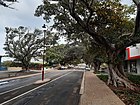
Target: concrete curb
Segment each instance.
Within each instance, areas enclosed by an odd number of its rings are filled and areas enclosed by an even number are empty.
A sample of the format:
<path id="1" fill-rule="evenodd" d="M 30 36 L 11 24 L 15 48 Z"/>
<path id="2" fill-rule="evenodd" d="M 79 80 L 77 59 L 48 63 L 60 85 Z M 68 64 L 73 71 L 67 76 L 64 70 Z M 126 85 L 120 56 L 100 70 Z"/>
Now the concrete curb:
<path id="1" fill-rule="evenodd" d="M 0 79 L 0 81 L 4 81 L 16 79 L 22 78 L 20 79 L 33 76 L 40 75 L 42 74 L 40 73 L 34 73 L 36 74 L 32 74 L 20 76 L 8 78 Z"/>
<path id="2" fill-rule="evenodd" d="M 40 85 L 48 82 L 52 80 L 48 78 L 44 79 L 43 81 L 41 80 L 39 80 L 33 83 L 33 84 L 38 85 Z"/>
<path id="3" fill-rule="evenodd" d="M 6 81 L 15 79 L 19 79 L 22 78 L 20 79 L 30 77 L 32 76 L 41 75 L 41 71 L 39 72 L 34 74 L 30 74 L 24 75 L 13 77 L 0 79 L 0 81 Z M 48 73 L 50 71 L 56 71 L 54 70 L 47 70 L 49 71 L 45 71 L 45 73 Z"/>
<path id="4" fill-rule="evenodd" d="M 79 94 L 81 95 L 84 94 L 84 90 L 85 80 L 85 70 L 84 72 L 81 84 L 80 90 Z"/>

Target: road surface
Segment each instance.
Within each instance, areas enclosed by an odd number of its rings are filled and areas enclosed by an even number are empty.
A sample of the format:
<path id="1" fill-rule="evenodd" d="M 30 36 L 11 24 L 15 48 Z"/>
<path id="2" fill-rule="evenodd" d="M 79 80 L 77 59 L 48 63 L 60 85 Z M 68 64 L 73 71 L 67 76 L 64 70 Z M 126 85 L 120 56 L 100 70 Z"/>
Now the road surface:
<path id="1" fill-rule="evenodd" d="M 81 81 L 83 73 L 82 71 L 62 71 L 64 72 L 60 72 L 52 74 L 51 73 L 47 76 L 49 76 L 52 78 L 52 81 L 49 82 L 45 84 L 41 85 L 37 85 L 31 84 L 12 91 L 8 92 L 5 93 L 0 95 L 0 105 L 78 105 L 80 96 L 79 94 L 80 84 L 81 86 Z M 53 75 L 54 76 L 51 76 L 49 75 Z M 56 75 L 57 73 L 57 77 Z"/>
<path id="2" fill-rule="evenodd" d="M 33 84 L 35 81 L 40 80 L 41 80 L 41 73 L 40 75 L 32 76 L 33 77 L 21 78 L 17 79 L 7 80 L 1 81 L 0 79 L 0 95 L 10 90 L 12 90 L 16 88 L 18 88 L 29 85 Z M 70 71 L 47 71 L 49 72 L 45 73 L 45 78 L 49 78 L 52 79 L 64 74 Z"/>

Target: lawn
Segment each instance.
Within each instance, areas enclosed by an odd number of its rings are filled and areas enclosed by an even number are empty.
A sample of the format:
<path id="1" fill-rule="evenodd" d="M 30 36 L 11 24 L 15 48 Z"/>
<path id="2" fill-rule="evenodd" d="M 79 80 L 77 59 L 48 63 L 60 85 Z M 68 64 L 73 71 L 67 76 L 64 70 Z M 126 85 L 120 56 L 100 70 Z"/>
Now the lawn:
<path id="1" fill-rule="evenodd" d="M 119 87 L 115 87 L 111 85 L 109 85 L 109 86 L 118 97 L 127 105 L 140 105 L 140 93 L 137 93 L 133 91 L 128 89 L 129 88 Z M 138 85 L 140 85 L 140 75 L 131 75 L 129 74 L 127 75 L 129 80 Z M 107 83 L 108 76 L 107 75 L 103 75 L 101 74 L 102 75 L 97 75 L 100 79 L 106 83 Z"/>

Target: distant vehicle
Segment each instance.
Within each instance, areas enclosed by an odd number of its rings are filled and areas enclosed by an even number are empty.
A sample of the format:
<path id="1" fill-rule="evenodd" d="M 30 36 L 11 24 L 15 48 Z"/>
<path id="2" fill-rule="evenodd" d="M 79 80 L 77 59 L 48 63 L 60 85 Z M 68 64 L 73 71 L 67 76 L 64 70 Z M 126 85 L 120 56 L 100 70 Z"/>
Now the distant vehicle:
<path id="1" fill-rule="evenodd" d="M 90 68 L 85 68 L 85 70 L 90 71 Z"/>
<path id="2" fill-rule="evenodd" d="M 69 69 L 74 68 L 74 65 L 68 65 L 67 69 L 68 68 Z"/>
<path id="3" fill-rule="evenodd" d="M 64 66 L 62 66 L 57 70 L 64 70 L 68 68 Z"/>
<path id="4" fill-rule="evenodd" d="M 90 71 L 90 68 L 87 66 L 85 66 L 85 70 L 88 71 Z"/>

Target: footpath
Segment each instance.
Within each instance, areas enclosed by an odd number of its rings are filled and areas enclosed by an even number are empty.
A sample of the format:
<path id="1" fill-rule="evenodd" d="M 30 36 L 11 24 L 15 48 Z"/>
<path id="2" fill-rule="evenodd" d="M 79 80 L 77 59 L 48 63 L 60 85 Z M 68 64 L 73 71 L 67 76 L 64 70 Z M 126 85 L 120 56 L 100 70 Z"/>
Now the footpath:
<path id="1" fill-rule="evenodd" d="M 81 96 L 79 105 L 125 105 L 113 92 L 104 82 L 99 79 L 96 75 L 89 71 L 87 71 L 85 72 L 84 81 L 84 88 L 83 92 Z"/>

